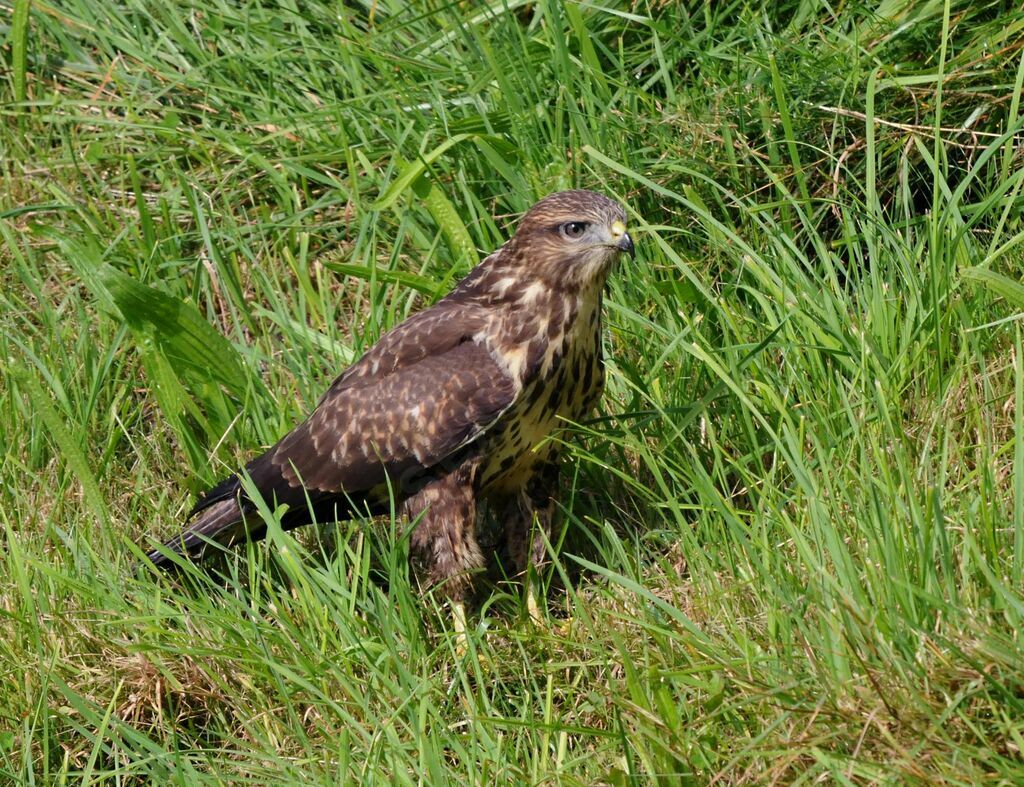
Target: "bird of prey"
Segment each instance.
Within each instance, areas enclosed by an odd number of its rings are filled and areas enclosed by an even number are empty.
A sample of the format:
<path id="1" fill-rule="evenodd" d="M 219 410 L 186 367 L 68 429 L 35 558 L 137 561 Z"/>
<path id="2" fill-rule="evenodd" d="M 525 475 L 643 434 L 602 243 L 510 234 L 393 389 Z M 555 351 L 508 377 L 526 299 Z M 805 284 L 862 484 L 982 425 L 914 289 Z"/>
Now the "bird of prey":
<path id="1" fill-rule="evenodd" d="M 281 522 L 284 528 L 388 512 L 393 500 L 414 525 L 410 548 L 429 585 L 439 586 L 452 603 L 455 627 L 461 634 L 465 625 L 463 599 L 484 559 L 475 537 L 478 504 L 488 503 L 503 525 L 514 570 L 522 572 L 544 558 L 544 541 L 537 532 L 549 533 L 557 491 L 559 448 L 549 437 L 568 421 L 579 421 L 595 408 L 604 386 L 601 340 L 601 295 L 612 265 L 622 253 L 635 254 L 622 206 L 601 194 L 573 189 L 545 197 L 524 215 L 513 237 L 473 269 L 447 296 L 393 328 L 333 382 L 311 414 L 276 444 L 244 467 L 254 487 L 270 505 L 288 505 Z M 211 542 L 227 546 L 267 534 L 236 473 L 209 490 L 192 510 L 186 529 L 147 556 L 158 567 L 173 564 L 171 554 L 198 556 Z M 538 612 L 528 586 L 530 613 Z"/>

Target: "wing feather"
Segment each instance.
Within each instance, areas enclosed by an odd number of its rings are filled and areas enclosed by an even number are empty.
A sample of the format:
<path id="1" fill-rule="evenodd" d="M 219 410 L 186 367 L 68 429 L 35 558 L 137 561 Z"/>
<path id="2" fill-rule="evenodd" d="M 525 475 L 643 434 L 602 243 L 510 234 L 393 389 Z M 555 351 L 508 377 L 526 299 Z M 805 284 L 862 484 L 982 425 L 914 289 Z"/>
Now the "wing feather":
<path id="1" fill-rule="evenodd" d="M 264 497 L 282 502 L 302 503 L 307 492 L 314 498 L 340 495 L 359 496 L 390 481 L 392 486 L 411 482 L 479 436 L 513 403 L 520 387 L 483 344 L 473 339 L 485 322 L 463 308 L 453 315 L 435 307 L 412 318 L 390 333 L 333 383 L 311 415 L 247 468 Z"/>
<path id="2" fill-rule="evenodd" d="M 512 402 L 516 390 L 510 377 L 499 368 L 486 349 L 475 343 L 464 343 L 439 356 L 430 356 L 389 375 L 371 386 L 346 386 L 330 392 L 307 420 L 278 443 L 266 457 L 290 486 L 330 493 L 362 491 L 417 470 L 426 470 L 481 433 Z"/>
<path id="3" fill-rule="evenodd" d="M 307 504 L 349 498 L 351 503 L 368 502 L 368 493 L 390 478 L 392 485 L 415 478 L 477 438 L 513 403 L 521 387 L 483 344 L 493 313 L 475 292 L 476 281 L 487 273 L 483 263 L 437 304 L 413 315 L 385 334 L 360 359 L 334 380 L 310 416 L 261 456 L 246 464 L 246 470 L 264 499 L 293 506 L 297 525 Z M 190 517 L 198 516 L 217 502 L 242 495 L 238 475 L 231 475 L 199 500 Z"/>

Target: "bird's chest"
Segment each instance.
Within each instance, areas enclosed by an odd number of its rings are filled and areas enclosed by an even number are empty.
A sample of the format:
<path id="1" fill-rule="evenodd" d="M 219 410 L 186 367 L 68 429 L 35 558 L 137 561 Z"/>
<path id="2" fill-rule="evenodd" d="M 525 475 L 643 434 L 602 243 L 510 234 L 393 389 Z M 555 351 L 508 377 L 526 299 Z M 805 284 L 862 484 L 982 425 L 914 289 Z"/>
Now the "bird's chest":
<path id="1" fill-rule="evenodd" d="M 539 372 L 523 389 L 517 401 L 490 433 L 487 457 L 481 477 L 483 486 L 493 491 L 510 492 L 521 487 L 529 477 L 534 464 L 547 458 L 556 447 L 548 438 L 569 422 L 577 422 L 585 418 L 597 403 L 603 389 L 604 375 L 601 353 L 601 335 L 599 301 L 592 308 L 580 312 L 573 321 L 555 334 L 545 347 L 539 363 Z"/>

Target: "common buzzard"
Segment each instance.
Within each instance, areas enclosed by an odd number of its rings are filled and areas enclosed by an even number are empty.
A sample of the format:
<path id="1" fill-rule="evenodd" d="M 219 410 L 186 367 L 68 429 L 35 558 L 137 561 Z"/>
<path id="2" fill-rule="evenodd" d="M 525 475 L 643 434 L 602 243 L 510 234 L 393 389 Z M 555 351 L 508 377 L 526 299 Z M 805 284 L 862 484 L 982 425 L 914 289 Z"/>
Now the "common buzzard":
<path id="1" fill-rule="evenodd" d="M 388 513 L 392 499 L 416 526 L 411 536 L 412 552 L 425 568 L 425 579 L 451 598 L 457 629 L 464 626 L 463 598 L 484 559 L 475 537 L 478 502 L 485 501 L 500 515 L 515 570 L 521 571 L 543 559 L 544 547 L 535 530 L 549 532 L 557 487 L 558 447 L 547 439 L 565 419 L 578 422 L 596 406 L 605 383 L 601 355 L 601 299 L 608 272 L 622 252 L 635 253 L 621 205 L 596 192 L 573 190 L 549 195 L 525 213 L 514 236 L 477 266 L 445 298 L 393 328 L 333 382 L 309 417 L 244 468 L 256 489 L 270 505 L 288 505 L 281 523 L 286 530 L 316 521 L 334 521 L 360 515 Z M 235 474 L 208 490 L 192 511 L 186 529 L 147 556 L 157 566 L 171 565 L 170 553 L 198 556 L 210 542 L 228 545 L 265 536 L 265 527 Z M 531 615 L 537 610 L 529 593 Z"/>

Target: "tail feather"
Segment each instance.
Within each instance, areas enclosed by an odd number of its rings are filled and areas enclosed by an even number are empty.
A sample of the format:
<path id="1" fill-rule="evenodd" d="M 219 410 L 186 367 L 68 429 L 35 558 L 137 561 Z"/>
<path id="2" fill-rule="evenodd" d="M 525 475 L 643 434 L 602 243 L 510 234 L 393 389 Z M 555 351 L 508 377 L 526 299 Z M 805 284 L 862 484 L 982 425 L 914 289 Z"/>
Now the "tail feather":
<path id="1" fill-rule="evenodd" d="M 202 511 L 209 508 L 215 504 L 224 500 L 238 498 L 241 483 L 237 474 L 233 474 L 222 480 L 202 495 L 186 518 L 190 520 Z"/>
<path id="2" fill-rule="evenodd" d="M 163 544 L 165 551 L 151 550 L 146 557 L 157 567 L 168 567 L 174 564 L 166 552 L 193 557 L 200 556 L 209 545 L 210 540 L 227 548 L 244 540 L 246 536 L 246 522 L 237 498 L 230 498 L 215 502 L 202 509 L 191 524 L 178 534 Z"/>
<path id="3" fill-rule="evenodd" d="M 267 535 L 267 527 L 240 489 L 240 481 L 237 475 L 231 475 L 210 490 L 198 501 L 187 519 L 189 523 L 181 532 L 163 543 L 162 549 L 149 550 L 147 557 L 156 567 L 167 568 L 174 565 L 173 555 L 200 558 L 212 542 L 229 548 L 250 539 L 259 540 Z M 315 522 L 337 521 L 355 515 L 388 513 L 387 499 L 369 499 L 363 492 L 354 495 L 325 493 L 321 491 L 289 486 L 277 468 L 267 463 L 261 464 L 262 457 L 246 467 L 261 495 L 275 505 L 289 506 L 281 521 L 282 529 L 288 530 Z"/>

